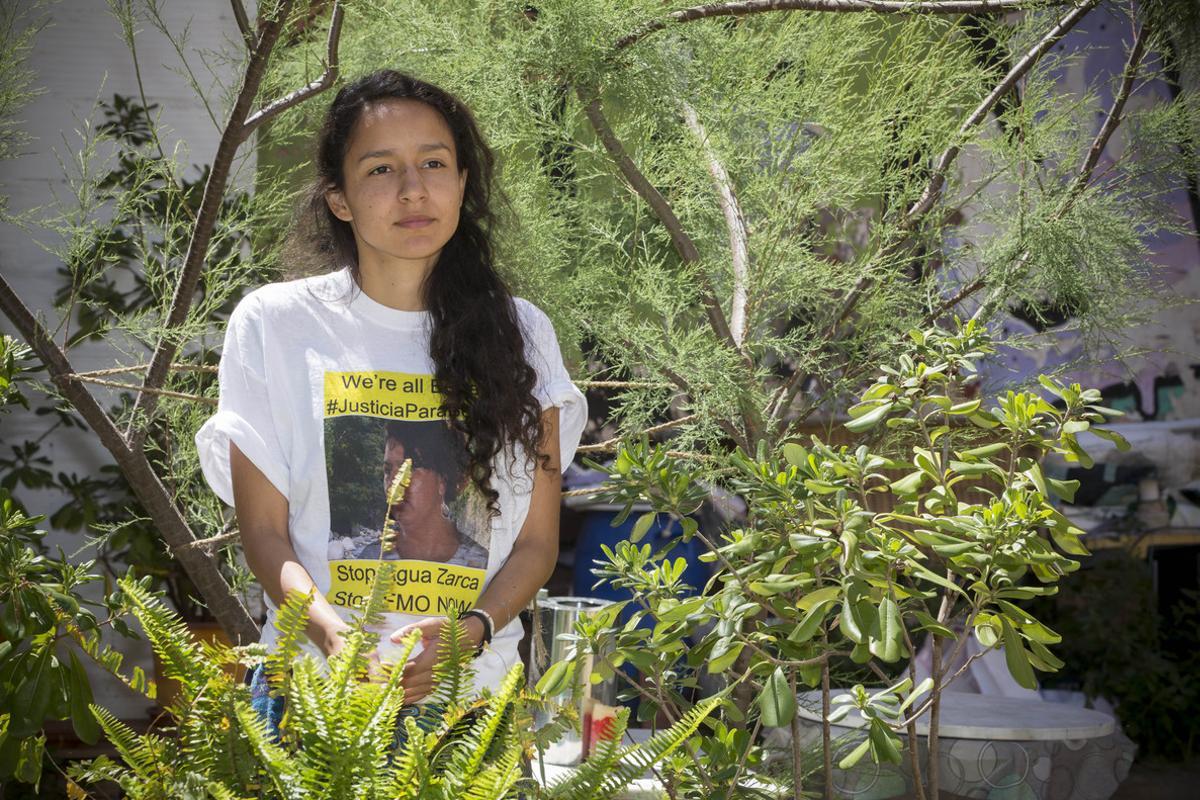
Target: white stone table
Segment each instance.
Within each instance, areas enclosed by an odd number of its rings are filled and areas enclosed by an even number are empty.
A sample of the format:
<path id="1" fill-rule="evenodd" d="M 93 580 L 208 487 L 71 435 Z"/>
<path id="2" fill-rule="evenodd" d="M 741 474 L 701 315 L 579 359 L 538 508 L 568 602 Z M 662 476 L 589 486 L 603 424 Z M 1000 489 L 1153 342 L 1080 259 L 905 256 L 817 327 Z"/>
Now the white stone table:
<path id="1" fill-rule="evenodd" d="M 1068 704 L 958 692 L 945 692 L 940 705 L 939 742 L 940 783 L 943 790 L 958 796 L 986 800 L 1107 800 L 1128 773 L 1135 747 L 1118 729 L 1113 718 L 1101 712 Z M 872 800 L 903 796 L 913 791 L 907 756 L 900 766 L 872 764 L 869 755 L 851 770 L 835 770 L 835 789 L 839 797 Z M 856 710 L 832 727 L 836 762 L 863 740 L 865 722 Z M 805 745 L 820 746 L 821 698 L 819 690 L 800 694 L 798 714 L 804 721 Z M 926 763 L 924 736 L 928 734 L 928 713 L 919 718 L 917 729 L 922 736 L 922 764 Z M 835 690 L 833 695 L 844 694 L 849 690 Z"/>

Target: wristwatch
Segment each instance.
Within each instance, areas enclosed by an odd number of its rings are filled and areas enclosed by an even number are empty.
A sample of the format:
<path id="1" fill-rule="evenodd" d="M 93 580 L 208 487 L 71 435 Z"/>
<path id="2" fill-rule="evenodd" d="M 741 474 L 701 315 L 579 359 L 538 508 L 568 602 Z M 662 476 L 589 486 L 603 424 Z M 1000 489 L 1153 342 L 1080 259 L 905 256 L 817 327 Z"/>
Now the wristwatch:
<path id="1" fill-rule="evenodd" d="M 479 608 L 474 608 L 466 610 L 462 613 L 460 619 L 464 620 L 468 617 L 472 616 L 478 618 L 481 622 L 483 626 L 483 637 L 474 655 L 477 657 L 482 654 L 486 646 L 490 644 L 493 638 L 494 630 L 494 621 L 489 613 Z"/>

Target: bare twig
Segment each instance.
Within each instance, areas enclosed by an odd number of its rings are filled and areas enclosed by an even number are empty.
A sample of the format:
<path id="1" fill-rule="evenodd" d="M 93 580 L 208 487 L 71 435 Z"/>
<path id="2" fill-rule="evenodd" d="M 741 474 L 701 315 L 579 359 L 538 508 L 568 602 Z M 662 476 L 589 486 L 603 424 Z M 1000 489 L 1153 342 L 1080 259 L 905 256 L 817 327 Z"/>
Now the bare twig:
<path id="1" fill-rule="evenodd" d="M 1048 50 L 1059 41 L 1098 4 L 1099 0 L 1085 0 L 1062 17 L 1009 71 L 1001 81 L 963 122 L 958 131 L 959 137 L 965 137 L 971 130 L 984 121 L 1001 98 L 1015 87 L 1018 81 L 1026 75 Z M 935 166 L 928 185 L 922 195 L 906 213 L 900 224 L 901 228 L 909 230 L 929 211 L 941 196 L 949 168 L 961 150 L 960 143 L 953 143 L 944 151 Z"/>
<path id="2" fill-rule="evenodd" d="M 704 5 L 677 10 L 660 19 L 650 21 L 616 42 L 615 49 L 619 51 L 637 42 L 654 32 L 672 25 L 702 19 L 723 16 L 744 16 L 749 14 L 778 11 L 863 12 L 913 14 L 995 14 L 1033 7 L 1045 7 L 1047 3 L 1034 0 L 950 0 L 942 2 L 905 2 L 901 0 L 746 0 L 748 1 Z"/>
<path id="3" fill-rule="evenodd" d="M 619 381 L 590 380 L 586 381 L 575 381 L 576 385 L 581 389 L 590 388 L 669 388 L 673 385 L 667 382 L 655 381 Z"/>
<path id="4" fill-rule="evenodd" d="M 660 424 L 646 429 L 637 434 L 649 436 L 687 424 L 697 419 L 697 414 L 690 414 L 683 417 Z M 621 441 L 621 437 L 615 437 L 600 443 L 588 445 L 580 445 L 575 452 L 612 452 Z"/>
<path id="5" fill-rule="evenodd" d="M 81 379 L 121 374 L 142 371 L 148 368 L 148 364 L 135 365 L 87 371 L 79 373 L 74 373 L 76 377 Z M 189 372 L 200 372 L 217 373 L 219 368 L 215 365 L 207 365 L 180 363 L 172 363 L 169 368 L 172 371 Z"/>
<path id="6" fill-rule="evenodd" d="M 189 547 L 203 550 L 209 554 L 216 550 L 218 546 L 237 538 L 240 532 L 236 528 L 209 538 L 202 539 L 198 539 L 187 545 Z"/>
<path id="7" fill-rule="evenodd" d="M 75 380 L 108 387 L 128 390 L 136 392 L 148 392 L 153 394 L 191 401 L 213 406 L 218 404 L 217 399 L 209 397 L 162 389 L 154 389 L 134 384 L 129 384 L 92 377 L 82 374 L 73 374 L 65 377 Z"/>
<path id="8" fill-rule="evenodd" d="M 682 108 L 686 123 L 696 137 L 704 154 L 717 189 L 719 201 L 729 235 L 733 281 L 733 289 L 729 322 L 734 343 L 737 347 L 742 348 L 746 332 L 747 288 L 749 260 L 748 233 L 746 222 L 734 191 L 730 177 L 708 141 L 708 135 L 692 106 L 684 100 Z"/>

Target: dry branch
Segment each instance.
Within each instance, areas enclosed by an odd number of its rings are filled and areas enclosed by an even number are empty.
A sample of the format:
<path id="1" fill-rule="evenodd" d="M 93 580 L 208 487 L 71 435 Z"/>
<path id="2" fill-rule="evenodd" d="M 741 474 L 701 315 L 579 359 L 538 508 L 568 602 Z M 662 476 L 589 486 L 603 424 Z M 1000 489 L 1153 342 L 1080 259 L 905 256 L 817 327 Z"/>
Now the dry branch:
<path id="1" fill-rule="evenodd" d="M 904 2 L 897 0 L 749 0 L 745 2 L 708 4 L 677 10 L 660 19 L 650 21 L 616 42 L 615 50 L 626 48 L 652 33 L 672 25 L 701 19 L 725 16 L 744 16 L 752 14 L 777 11 L 856 12 L 869 12 L 889 14 L 975 14 L 996 14 L 1037 7 L 1066 5 L 1069 0 L 1056 3 L 1036 0 L 950 0 L 943 2 Z"/>
<path id="2" fill-rule="evenodd" d="M 717 187 L 719 201 L 729 234 L 733 280 L 733 292 L 731 300 L 730 325 L 733 342 L 740 350 L 745 339 L 748 290 L 748 269 L 749 255 L 747 226 L 727 172 L 708 142 L 708 136 L 693 107 L 685 101 L 682 105 L 685 121 L 697 138 Z"/>

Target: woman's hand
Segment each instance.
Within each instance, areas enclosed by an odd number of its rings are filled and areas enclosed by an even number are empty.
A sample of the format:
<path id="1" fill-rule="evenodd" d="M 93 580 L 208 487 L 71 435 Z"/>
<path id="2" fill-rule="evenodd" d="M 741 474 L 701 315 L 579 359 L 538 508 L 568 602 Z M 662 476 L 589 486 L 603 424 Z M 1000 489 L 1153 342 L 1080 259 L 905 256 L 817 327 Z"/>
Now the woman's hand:
<path id="1" fill-rule="evenodd" d="M 385 682 L 387 679 L 377 649 L 373 647 L 365 653 L 368 659 L 368 668 L 366 676 L 362 680 L 366 682 Z M 326 633 L 321 647 L 327 658 L 346 647 L 346 642 L 341 634 L 345 630 L 349 630 L 349 625 L 339 630 Z"/>
<path id="2" fill-rule="evenodd" d="M 405 704 L 412 704 L 427 696 L 434 689 L 434 668 L 448 649 L 444 636 L 448 633 L 447 618 L 436 616 L 402 627 L 390 635 L 391 642 L 399 643 L 414 630 L 420 631 L 423 649 L 420 653 L 405 664 L 402 680 Z M 472 652 L 478 647 L 483 638 L 483 624 L 475 617 L 467 617 L 461 624 L 463 631 L 461 646 Z"/>

